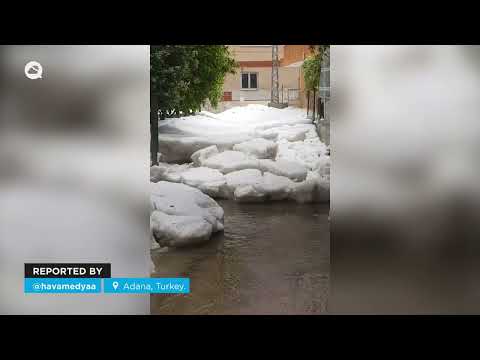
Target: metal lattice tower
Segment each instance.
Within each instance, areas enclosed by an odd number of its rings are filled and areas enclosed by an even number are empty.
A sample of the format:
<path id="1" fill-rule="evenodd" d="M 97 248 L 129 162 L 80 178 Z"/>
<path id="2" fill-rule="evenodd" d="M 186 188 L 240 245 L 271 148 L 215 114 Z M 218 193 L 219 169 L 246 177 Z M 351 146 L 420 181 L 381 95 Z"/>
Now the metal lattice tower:
<path id="1" fill-rule="evenodd" d="M 279 64 L 278 55 L 278 45 L 272 45 L 272 67 L 271 94 L 271 102 L 274 104 L 279 104 L 279 83 L 278 68 Z"/>

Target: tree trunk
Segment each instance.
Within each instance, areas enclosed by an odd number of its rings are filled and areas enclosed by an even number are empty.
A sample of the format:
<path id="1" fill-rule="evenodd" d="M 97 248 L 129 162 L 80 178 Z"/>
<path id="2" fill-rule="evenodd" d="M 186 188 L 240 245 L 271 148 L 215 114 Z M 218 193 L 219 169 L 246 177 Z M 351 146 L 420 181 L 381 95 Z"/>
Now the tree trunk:
<path id="1" fill-rule="evenodd" d="M 314 88 L 313 93 L 313 114 L 312 119 L 315 120 L 315 115 L 316 117 L 315 113 L 316 109 L 315 104 L 316 106 L 316 91 Z"/>
<path id="2" fill-rule="evenodd" d="M 158 165 L 159 140 L 158 137 L 158 98 L 154 95 L 150 95 L 150 134 L 151 136 L 150 143 L 151 165 Z"/>
<path id="3" fill-rule="evenodd" d="M 307 91 L 307 117 L 309 113 L 310 103 L 310 91 Z"/>

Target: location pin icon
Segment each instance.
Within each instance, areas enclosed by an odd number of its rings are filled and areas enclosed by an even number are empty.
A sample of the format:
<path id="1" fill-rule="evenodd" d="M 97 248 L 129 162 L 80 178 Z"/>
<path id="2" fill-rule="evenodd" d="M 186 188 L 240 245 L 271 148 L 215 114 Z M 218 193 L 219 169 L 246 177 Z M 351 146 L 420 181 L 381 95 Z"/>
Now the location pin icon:
<path id="1" fill-rule="evenodd" d="M 114 289 L 115 290 L 116 290 L 119 284 L 118 282 L 114 281 L 112 284 L 112 285 Z"/>

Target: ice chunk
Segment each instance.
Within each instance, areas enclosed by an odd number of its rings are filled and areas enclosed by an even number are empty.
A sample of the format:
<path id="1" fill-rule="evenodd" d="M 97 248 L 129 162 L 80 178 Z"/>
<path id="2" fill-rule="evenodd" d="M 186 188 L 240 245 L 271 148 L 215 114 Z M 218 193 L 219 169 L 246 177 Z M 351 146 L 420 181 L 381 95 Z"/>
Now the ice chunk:
<path id="1" fill-rule="evenodd" d="M 305 179 L 307 175 L 308 169 L 304 166 L 296 162 L 280 159 L 276 161 L 265 159 L 258 160 L 260 169 L 265 172 L 269 172 L 276 175 L 283 176 L 287 177 L 295 181 L 301 181 Z"/>
<path id="2" fill-rule="evenodd" d="M 168 162 L 181 162 L 188 161 L 193 153 L 201 149 L 212 145 L 208 140 L 196 137 L 190 137 L 178 135 L 159 135 L 159 149 L 162 154 L 163 161 Z"/>
<path id="3" fill-rule="evenodd" d="M 329 180 L 330 176 L 330 156 L 322 156 L 319 160 L 317 169 L 318 173 L 321 177 L 328 178 Z"/>
<path id="4" fill-rule="evenodd" d="M 250 140 L 234 145 L 233 150 L 242 152 L 260 159 L 274 159 L 276 155 L 277 149 L 277 144 L 272 141 L 261 138 L 258 138 Z"/>
<path id="5" fill-rule="evenodd" d="M 313 202 L 313 194 L 315 190 L 315 186 L 316 186 L 315 182 L 310 180 L 305 180 L 305 181 L 298 183 L 295 184 L 292 188 L 292 190 L 290 194 L 290 198 L 300 203 L 308 203 Z"/>
<path id="6" fill-rule="evenodd" d="M 299 124 L 295 125 L 285 125 L 262 130 L 258 129 L 254 133 L 260 137 L 267 138 L 274 138 L 275 140 L 298 141 L 302 141 L 306 139 L 308 133 L 308 137 L 312 137 L 312 129 L 316 136 L 316 134 L 314 125 L 308 124 Z"/>
<path id="7" fill-rule="evenodd" d="M 197 151 L 192 154 L 191 158 L 195 166 L 201 166 L 204 160 L 205 160 L 210 157 L 219 153 L 218 149 L 216 145 L 212 145 Z"/>
<path id="8" fill-rule="evenodd" d="M 192 216 L 168 215 L 160 211 L 154 211 L 151 215 L 150 222 L 151 230 L 155 239 L 159 244 L 161 246 L 178 247 L 196 244 L 208 241 L 211 236 L 213 228 L 211 223 L 210 223 L 200 216 Z"/>
<path id="9" fill-rule="evenodd" d="M 253 158 L 242 152 L 238 151 L 225 151 L 207 159 L 203 162 L 203 166 L 212 168 L 217 169 L 223 173 L 227 174 L 231 172 L 246 169 L 254 169 L 258 168 L 258 159 Z"/>
<path id="10" fill-rule="evenodd" d="M 196 168 L 191 168 L 181 174 L 181 178 L 182 182 L 188 185 L 192 186 L 197 187 L 203 183 L 208 182 L 224 181 L 225 179 L 224 175 L 218 170 L 205 167 L 198 167 Z"/>
<path id="11" fill-rule="evenodd" d="M 307 177 L 305 181 L 294 184 L 291 190 L 290 198 L 300 203 L 321 202 L 329 202 L 330 195 L 330 191 L 329 180 L 321 176 L 315 172 L 309 172 Z"/>
<path id="12" fill-rule="evenodd" d="M 258 138 L 263 138 L 269 140 L 276 141 L 278 138 L 278 132 L 275 131 L 271 129 L 264 130 L 262 129 L 257 129 L 253 131 L 253 137 Z"/>
<path id="13" fill-rule="evenodd" d="M 251 185 L 259 185 L 263 184 L 263 177 L 261 171 L 257 169 L 246 169 L 232 172 L 224 176 L 226 177 L 227 185 L 231 192 L 233 193 L 237 187 L 241 187 Z"/>
<path id="14" fill-rule="evenodd" d="M 267 195 L 269 200 L 283 200 L 288 198 L 291 190 L 295 183 L 287 177 L 279 176 L 273 174 L 266 171 L 263 176 L 263 181 L 262 188 L 263 192 Z"/>
<path id="15" fill-rule="evenodd" d="M 182 165 L 175 164 L 159 163 L 159 166 L 152 166 L 150 169 L 150 182 L 156 182 L 164 180 L 164 181 L 177 182 L 181 182 L 181 174 L 185 171 L 191 168 L 192 164 L 180 164 Z"/>
<path id="16" fill-rule="evenodd" d="M 285 139 L 292 142 L 297 141 L 302 141 L 306 138 L 305 137 L 308 130 L 308 129 L 294 128 L 290 129 L 284 133 L 280 135 L 280 133 L 278 139 Z"/>
<path id="17" fill-rule="evenodd" d="M 262 176 L 260 171 L 255 169 L 248 169 L 226 174 L 227 184 L 233 192 L 233 197 L 236 201 L 247 202 L 254 202 L 270 200 L 282 200 L 287 199 L 294 184 L 294 182 L 285 177 L 275 175 L 267 172 Z"/>
<path id="18" fill-rule="evenodd" d="M 264 201 L 265 197 L 265 194 L 256 187 L 252 185 L 247 185 L 245 186 L 240 186 L 235 189 L 234 194 L 234 198 L 236 201 L 243 202 L 259 202 Z"/>
<path id="19" fill-rule="evenodd" d="M 325 156 L 327 149 L 325 145 L 316 136 L 315 138 L 307 139 L 303 141 L 293 142 L 289 142 L 285 140 L 278 141 L 278 147 L 276 159 L 279 160 L 281 159 L 300 163 L 311 170 L 318 168 L 322 162 L 321 157 Z"/>
<path id="20" fill-rule="evenodd" d="M 200 216 L 212 225 L 213 232 L 223 230 L 223 221 L 224 213 L 222 208 L 209 196 L 197 189 L 184 184 L 161 181 L 157 183 L 151 183 L 151 203 L 152 211 L 157 210 L 169 215 L 196 216 Z"/>
<path id="21" fill-rule="evenodd" d="M 188 136 L 176 134 L 161 134 L 159 137 L 159 150 L 161 151 L 163 161 L 168 162 L 188 162 L 193 154 L 197 151 L 213 145 L 216 145 L 219 151 L 231 150 L 235 144 L 251 139 L 251 137 L 247 134 L 221 134 L 217 136 Z"/>
<path id="22" fill-rule="evenodd" d="M 151 246 L 150 250 L 156 250 L 160 248 L 160 246 L 153 235 L 152 233 L 151 240 Z"/>
<path id="23" fill-rule="evenodd" d="M 166 171 L 166 168 L 161 166 L 156 166 L 156 165 L 150 167 L 150 181 L 153 182 L 157 182 L 161 180 L 164 180 L 164 175 Z"/>
<path id="24" fill-rule="evenodd" d="M 219 153 L 219 149 L 216 145 L 212 145 L 205 148 L 199 150 L 192 154 L 191 158 L 195 166 L 201 166 L 202 162 L 206 159 Z"/>
<path id="25" fill-rule="evenodd" d="M 229 198 L 229 192 L 227 189 L 225 176 L 218 170 L 205 167 L 198 167 L 189 169 L 181 174 L 181 182 L 190 186 L 195 187 L 199 189 L 203 192 L 215 198 Z"/>

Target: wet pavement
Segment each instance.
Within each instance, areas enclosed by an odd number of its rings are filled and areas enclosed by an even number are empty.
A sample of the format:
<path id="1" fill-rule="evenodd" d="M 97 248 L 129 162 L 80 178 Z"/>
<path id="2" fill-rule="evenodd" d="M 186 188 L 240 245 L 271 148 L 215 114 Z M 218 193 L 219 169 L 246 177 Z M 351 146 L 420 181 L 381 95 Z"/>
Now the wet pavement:
<path id="1" fill-rule="evenodd" d="M 326 311 L 329 287 L 330 238 L 328 217 L 330 204 L 299 204 L 291 202 L 278 202 L 247 204 L 226 200 L 218 202 L 225 210 L 225 232 L 216 234 L 206 245 L 182 249 L 152 250 L 152 258 L 156 268 L 152 276 L 165 277 L 190 277 L 191 291 L 189 295 L 151 295 L 151 314 L 320 314 Z"/>

